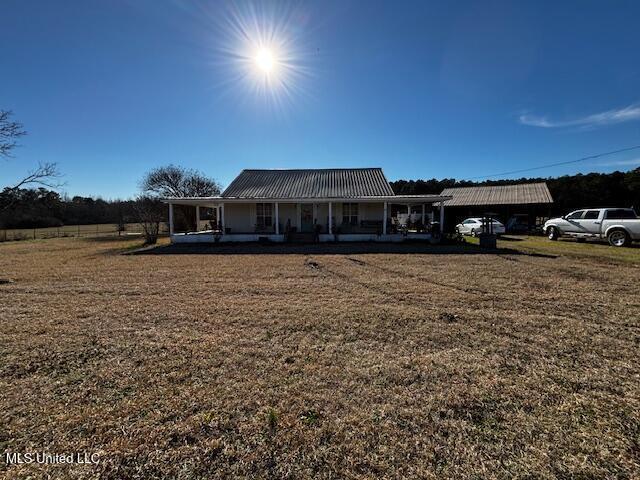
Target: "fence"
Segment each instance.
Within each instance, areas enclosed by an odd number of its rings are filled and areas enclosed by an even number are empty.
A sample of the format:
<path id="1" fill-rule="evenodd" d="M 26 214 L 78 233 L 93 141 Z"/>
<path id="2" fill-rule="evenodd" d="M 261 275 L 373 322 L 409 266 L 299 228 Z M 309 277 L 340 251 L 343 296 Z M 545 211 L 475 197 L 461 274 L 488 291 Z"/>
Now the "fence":
<path id="1" fill-rule="evenodd" d="M 0 242 L 6 241 L 36 239 L 43 239 L 67 237 L 89 237 L 112 236 L 134 236 L 142 234 L 142 225 L 135 223 L 124 224 L 124 230 L 118 228 L 117 224 L 74 225 L 68 225 L 57 227 L 38 228 L 28 229 L 0 229 Z M 168 230 L 166 224 L 160 224 L 160 233 L 167 234 Z"/>

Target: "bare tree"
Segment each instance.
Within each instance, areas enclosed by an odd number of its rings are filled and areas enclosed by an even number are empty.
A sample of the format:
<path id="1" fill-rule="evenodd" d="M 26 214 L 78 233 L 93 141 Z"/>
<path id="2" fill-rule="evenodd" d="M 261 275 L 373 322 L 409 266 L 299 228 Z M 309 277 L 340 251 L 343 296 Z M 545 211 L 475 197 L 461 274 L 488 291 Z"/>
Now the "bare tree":
<path id="1" fill-rule="evenodd" d="M 158 198 L 142 195 L 137 198 L 134 204 L 133 209 L 137 222 L 141 224 L 145 240 L 145 244 L 150 245 L 157 243 L 161 223 L 166 221 L 164 206 Z"/>
<path id="2" fill-rule="evenodd" d="M 219 184 L 214 180 L 207 177 L 199 171 L 185 168 L 173 165 L 157 168 L 147 173 L 140 184 L 141 190 L 147 195 L 163 197 L 190 197 L 213 196 L 218 195 L 221 190 Z"/>
<path id="3" fill-rule="evenodd" d="M 12 151 L 18 146 L 17 139 L 27 134 L 22 124 L 19 122 L 12 120 L 12 112 L 8 110 L 0 110 L 0 157 L 8 159 L 13 157 Z M 39 163 L 38 167 L 30 171 L 27 175 L 12 186 L 5 187 L 9 190 L 16 190 L 27 185 L 38 185 L 51 188 L 58 188 L 61 184 L 54 180 L 60 177 L 56 163 L 47 162 L 45 163 Z M 8 205 L 2 205 L 0 209 L 7 209 Z"/>
<path id="4" fill-rule="evenodd" d="M 27 133 L 21 123 L 11 120 L 12 112 L 7 110 L 0 110 L 0 157 L 8 158 L 12 156 L 12 150 L 18 146 L 17 139 Z"/>

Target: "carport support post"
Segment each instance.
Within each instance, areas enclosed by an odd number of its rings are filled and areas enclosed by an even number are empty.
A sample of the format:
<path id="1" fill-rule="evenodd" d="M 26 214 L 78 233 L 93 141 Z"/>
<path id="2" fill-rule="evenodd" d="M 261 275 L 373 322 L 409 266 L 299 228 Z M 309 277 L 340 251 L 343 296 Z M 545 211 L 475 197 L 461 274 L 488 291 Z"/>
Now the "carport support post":
<path id="1" fill-rule="evenodd" d="M 387 221 L 388 203 L 386 202 L 384 202 L 383 207 L 383 226 L 382 230 L 384 236 L 385 235 L 387 234 Z"/>
<path id="2" fill-rule="evenodd" d="M 169 232 L 171 237 L 174 233 L 174 213 L 173 204 L 169 202 Z"/>
<path id="3" fill-rule="evenodd" d="M 279 206 L 278 202 L 275 202 L 275 234 L 278 235 L 279 235 Z"/>
<path id="4" fill-rule="evenodd" d="M 443 234 L 444 232 L 444 203 L 442 200 L 440 203 L 440 233 Z"/>
<path id="5" fill-rule="evenodd" d="M 200 222 L 200 213 L 199 206 L 197 205 L 195 206 L 196 212 L 196 232 L 200 231 L 199 230 Z"/>
<path id="6" fill-rule="evenodd" d="M 333 232 L 332 217 L 332 202 L 328 202 L 328 232 L 330 236 Z"/>

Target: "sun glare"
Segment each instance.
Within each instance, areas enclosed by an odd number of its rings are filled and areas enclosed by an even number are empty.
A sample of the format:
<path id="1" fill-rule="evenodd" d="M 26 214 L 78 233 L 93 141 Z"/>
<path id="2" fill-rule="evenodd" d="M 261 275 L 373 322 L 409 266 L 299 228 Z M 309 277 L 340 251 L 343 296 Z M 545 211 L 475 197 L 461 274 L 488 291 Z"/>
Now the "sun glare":
<path id="1" fill-rule="evenodd" d="M 256 65 L 260 71 L 261 71 L 265 74 L 270 74 L 274 69 L 276 65 L 276 61 L 272 51 L 266 48 L 261 48 L 257 53 L 255 60 Z"/>
<path id="2" fill-rule="evenodd" d="M 317 50 L 310 50 L 304 34 L 309 20 L 303 6 L 267 2 L 252 4 L 232 3 L 224 15 L 218 15 L 216 21 L 218 36 L 216 61 L 222 82 L 222 87 L 238 93 L 243 101 L 258 98 L 280 110 L 284 110 L 290 104 L 308 95 L 308 83 L 313 74 L 309 64 L 316 55 Z"/>

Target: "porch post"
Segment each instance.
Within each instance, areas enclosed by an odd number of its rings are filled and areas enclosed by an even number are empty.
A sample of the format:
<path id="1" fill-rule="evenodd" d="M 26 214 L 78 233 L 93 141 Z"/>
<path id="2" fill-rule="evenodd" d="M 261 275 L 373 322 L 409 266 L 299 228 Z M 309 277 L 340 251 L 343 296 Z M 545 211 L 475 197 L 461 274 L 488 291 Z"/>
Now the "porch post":
<path id="1" fill-rule="evenodd" d="M 279 206 L 278 202 L 275 202 L 275 234 L 278 235 L 279 235 Z"/>
<path id="2" fill-rule="evenodd" d="M 301 230 L 301 205 L 302 204 L 298 203 L 296 205 L 296 221 L 297 231 L 300 232 Z"/>
<path id="3" fill-rule="evenodd" d="M 223 202 L 220 206 L 221 212 L 221 227 L 223 235 L 225 232 L 226 234 L 225 227 L 225 207 Z"/>
<path id="4" fill-rule="evenodd" d="M 196 232 L 199 231 L 200 221 L 200 213 L 199 206 L 197 205 L 195 206 L 196 212 Z"/>
<path id="5" fill-rule="evenodd" d="M 171 237 L 174 233 L 174 215 L 173 204 L 169 202 L 169 232 Z"/>
<path id="6" fill-rule="evenodd" d="M 331 235 L 333 233 L 332 216 L 332 202 L 329 202 L 328 205 L 328 217 L 329 215 L 328 222 L 328 233 Z"/>
<path id="7" fill-rule="evenodd" d="M 426 225 L 425 218 L 425 205 L 423 202 L 422 207 L 422 224 L 425 225 Z"/>
<path id="8" fill-rule="evenodd" d="M 383 230 L 382 228 L 383 235 L 386 235 L 387 233 L 387 202 L 384 202 L 383 207 Z"/>
<path id="9" fill-rule="evenodd" d="M 440 203 L 440 232 L 441 234 L 444 233 L 444 203 L 442 200 Z"/>

